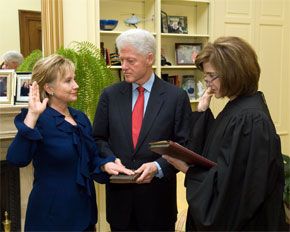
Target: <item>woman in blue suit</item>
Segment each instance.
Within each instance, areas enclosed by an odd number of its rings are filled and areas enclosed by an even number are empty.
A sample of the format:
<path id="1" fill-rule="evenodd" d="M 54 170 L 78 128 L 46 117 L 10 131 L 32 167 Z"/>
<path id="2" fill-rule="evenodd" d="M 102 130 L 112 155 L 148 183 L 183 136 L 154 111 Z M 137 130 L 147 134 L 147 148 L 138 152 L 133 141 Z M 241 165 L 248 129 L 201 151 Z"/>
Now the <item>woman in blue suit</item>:
<path id="1" fill-rule="evenodd" d="M 18 132 L 8 151 L 7 160 L 13 164 L 20 167 L 27 166 L 32 160 L 34 168 L 34 179 L 32 191 L 30 195 L 26 214 L 25 231 L 92 231 L 97 221 L 97 210 L 93 177 L 100 182 L 105 182 L 108 176 L 103 171 L 109 174 L 116 174 L 120 172 L 128 174 L 134 173 L 121 165 L 120 161 L 113 156 L 101 158 L 96 145 L 91 136 L 92 131 L 90 122 L 85 114 L 68 106 L 68 103 L 77 100 L 78 85 L 75 81 L 75 69 L 73 63 L 59 55 L 53 55 L 39 61 L 35 66 L 32 75 L 32 86 L 30 86 L 28 109 L 23 109 L 21 113 L 15 117 L 15 122 Z"/>

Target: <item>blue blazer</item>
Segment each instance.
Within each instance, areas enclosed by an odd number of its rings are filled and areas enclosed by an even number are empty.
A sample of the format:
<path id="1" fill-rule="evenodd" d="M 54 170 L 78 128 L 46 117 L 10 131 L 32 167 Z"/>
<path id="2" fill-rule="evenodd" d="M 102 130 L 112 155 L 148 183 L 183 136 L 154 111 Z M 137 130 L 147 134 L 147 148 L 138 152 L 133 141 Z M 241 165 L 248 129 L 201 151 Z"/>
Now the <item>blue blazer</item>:
<path id="1" fill-rule="evenodd" d="M 27 166 L 32 160 L 34 169 L 34 177 L 33 188 L 30 194 L 27 209 L 25 227 L 25 231 L 81 231 L 97 222 L 97 211 L 95 191 L 92 176 L 95 173 L 99 182 L 106 182 L 107 176 L 101 172 L 100 166 L 115 159 L 113 156 L 102 158 L 99 156 L 99 152 L 95 143 L 91 136 L 92 132 L 91 124 L 85 114 L 72 108 L 68 108 L 71 114 L 77 123 L 77 127 L 64 120 L 64 116 L 57 111 L 48 106 L 45 111 L 41 114 L 34 129 L 27 127 L 23 122 L 28 110 L 22 108 L 22 112 L 15 118 L 15 122 L 18 132 L 16 136 L 8 150 L 7 156 L 7 160 L 13 164 L 20 167 Z"/>

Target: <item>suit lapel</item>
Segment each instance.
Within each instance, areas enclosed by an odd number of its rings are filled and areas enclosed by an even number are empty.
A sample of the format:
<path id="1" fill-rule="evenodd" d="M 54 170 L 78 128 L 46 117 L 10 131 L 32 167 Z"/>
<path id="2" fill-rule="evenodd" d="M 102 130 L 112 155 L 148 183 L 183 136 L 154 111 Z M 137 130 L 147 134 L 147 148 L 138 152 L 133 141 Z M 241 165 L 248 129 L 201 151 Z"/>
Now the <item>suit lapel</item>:
<path id="1" fill-rule="evenodd" d="M 132 133 L 131 134 L 132 126 L 132 88 L 131 84 L 124 82 L 124 84 L 120 90 L 120 92 L 119 96 L 117 96 L 116 102 L 118 102 L 119 113 L 121 122 L 122 122 L 124 134 L 128 141 L 128 143 L 129 145 L 130 143 L 133 150 Z"/>
<path id="2" fill-rule="evenodd" d="M 155 75 L 155 80 L 153 85 L 151 91 L 146 110 L 145 114 L 143 119 L 142 126 L 137 144 L 135 153 L 136 152 L 144 141 L 152 126 L 161 109 L 164 102 L 165 94 L 165 89 L 163 88 L 162 81 L 156 76 Z"/>

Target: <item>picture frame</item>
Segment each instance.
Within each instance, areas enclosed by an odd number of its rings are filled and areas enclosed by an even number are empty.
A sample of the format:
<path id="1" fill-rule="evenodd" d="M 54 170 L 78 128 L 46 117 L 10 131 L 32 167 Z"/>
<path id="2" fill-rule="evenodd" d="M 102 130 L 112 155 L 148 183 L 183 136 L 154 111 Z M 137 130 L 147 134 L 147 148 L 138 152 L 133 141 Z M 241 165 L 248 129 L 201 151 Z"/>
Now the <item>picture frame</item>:
<path id="1" fill-rule="evenodd" d="M 9 104 L 13 105 L 13 83 L 15 76 L 15 70 L 11 69 L 2 69 L 4 70 L 0 70 L 0 105 L 5 104 Z"/>
<path id="2" fill-rule="evenodd" d="M 166 12 L 162 11 L 161 12 L 161 33 L 168 33 L 168 17 Z"/>
<path id="3" fill-rule="evenodd" d="M 168 76 L 168 80 L 167 81 L 172 84 L 176 86 L 179 86 L 179 82 L 178 77 L 177 75 L 170 75 L 172 76 Z"/>
<path id="4" fill-rule="evenodd" d="M 186 34 L 188 34 L 188 33 L 187 16 L 168 16 L 168 33 Z"/>
<path id="5" fill-rule="evenodd" d="M 183 75 L 182 78 L 182 89 L 185 90 L 188 95 L 189 99 L 192 100 L 196 100 L 196 81 L 194 75 Z"/>
<path id="6" fill-rule="evenodd" d="M 31 83 L 32 72 L 17 72 L 16 75 L 16 89 L 15 100 L 15 104 L 23 104 L 28 103 L 29 97 L 28 98 L 29 90 L 29 86 Z"/>
<path id="7" fill-rule="evenodd" d="M 198 54 L 202 49 L 202 43 L 176 43 L 175 45 L 176 63 L 178 65 L 194 65 L 195 63 L 195 59 Z"/>
<path id="8" fill-rule="evenodd" d="M 170 84 L 175 85 L 176 84 L 176 80 L 175 76 L 168 76 L 168 79 L 167 79 Z"/>

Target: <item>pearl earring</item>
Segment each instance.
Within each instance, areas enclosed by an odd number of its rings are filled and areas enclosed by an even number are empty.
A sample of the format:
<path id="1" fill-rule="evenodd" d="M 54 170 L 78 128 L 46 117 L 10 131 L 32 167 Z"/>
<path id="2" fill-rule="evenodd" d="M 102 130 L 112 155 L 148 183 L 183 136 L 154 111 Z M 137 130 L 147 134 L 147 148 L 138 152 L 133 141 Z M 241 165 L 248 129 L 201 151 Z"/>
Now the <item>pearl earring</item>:
<path id="1" fill-rule="evenodd" d="M 53 91 L 52 93 L 50 93 L 51 96 L 55 96 L 54 95 Z"/>

